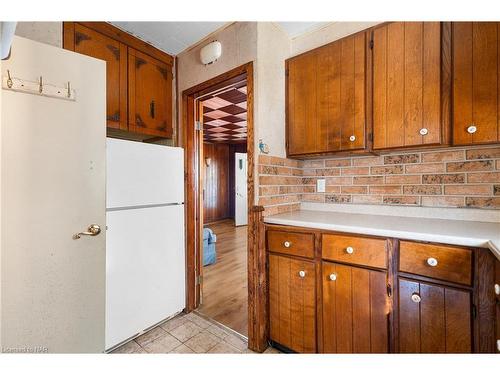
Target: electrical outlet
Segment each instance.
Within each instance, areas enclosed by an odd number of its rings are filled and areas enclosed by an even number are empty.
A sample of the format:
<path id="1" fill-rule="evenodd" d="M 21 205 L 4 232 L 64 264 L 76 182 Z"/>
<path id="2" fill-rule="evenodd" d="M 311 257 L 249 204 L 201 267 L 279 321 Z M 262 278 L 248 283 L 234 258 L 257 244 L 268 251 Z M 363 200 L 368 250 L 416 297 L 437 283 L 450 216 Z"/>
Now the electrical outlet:
<path id="1" fill-rule="evenodd" d="M 316 192 L 320 193 L 322 192 L 326 192 L 326 179 L 317 179 L 317 181 Z"/>

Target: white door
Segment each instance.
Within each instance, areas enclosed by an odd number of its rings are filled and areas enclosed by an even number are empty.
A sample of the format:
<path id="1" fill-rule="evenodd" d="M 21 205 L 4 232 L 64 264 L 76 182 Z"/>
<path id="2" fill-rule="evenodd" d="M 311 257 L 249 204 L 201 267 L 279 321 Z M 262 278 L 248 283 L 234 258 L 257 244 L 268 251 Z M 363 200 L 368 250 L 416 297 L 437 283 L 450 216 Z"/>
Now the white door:
<path id="1" fill-rule="evenodd" d="M 247 153 L 235 153 L 235 226 L 247 225 L 248 221 L 248 211 L 247 188 Z"/>
<path id="2" fill-rule="evenodd" d="M 63 87 L 69 82 L 76 93 L 76 102 L 5 90 L 2 91 L 1 118 L 1 207 L 2 211 L 1 278 L 1 338 L 3 351 L 11 349 L 40 352 L 100 352 L 104 351 L 105 317 L 105 152 L 106 129 L 105 63 L 99 60 L 22 38 L 15 38 L 10 59 L 2 62 L 2 78 L 6 77 L 8 68 L 12 77 L 36 81 L 42 75 L 43 83 Z M 103 232 L 95 236 L 84 235 L 79 239 L 72 239 L 75 233 L 86 231 L 90 224 L 99 225 Z"/>

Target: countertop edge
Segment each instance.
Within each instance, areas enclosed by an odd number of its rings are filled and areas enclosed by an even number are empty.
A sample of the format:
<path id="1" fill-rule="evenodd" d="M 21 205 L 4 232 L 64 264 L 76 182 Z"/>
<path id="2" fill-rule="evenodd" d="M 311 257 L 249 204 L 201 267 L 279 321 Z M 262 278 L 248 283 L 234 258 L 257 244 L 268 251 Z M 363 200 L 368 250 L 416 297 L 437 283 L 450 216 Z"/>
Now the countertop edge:
<path id="1" fill-rule="evenodd" d="M 372 228 L 361 226 L 352 226 L 333 223 L 314 223 L 295 219 L 275 218 L 269 216 L 264 218 L 264 222 L 267 224 L 283 225 L 316 229 L 330 230 L 354 234 L 369 235 L 402 239 L 411 240 L 441 243 L 452 245 L 488 248 L 499 261 L 500 259 L 500 248 L 490 239 L 463 237 L 454 235 L 438 234 L 430 234 L 419 232 Z"/>

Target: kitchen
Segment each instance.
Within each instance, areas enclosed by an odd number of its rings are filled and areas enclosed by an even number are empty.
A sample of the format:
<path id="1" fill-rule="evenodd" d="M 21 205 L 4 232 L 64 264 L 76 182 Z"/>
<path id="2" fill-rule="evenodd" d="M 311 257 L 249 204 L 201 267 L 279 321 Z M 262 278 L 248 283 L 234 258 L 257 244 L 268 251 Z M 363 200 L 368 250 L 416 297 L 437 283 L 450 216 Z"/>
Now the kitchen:
<path id="1" fill-rule="evenodd" d="M 17 22 L 10 57 L 2 61 L 2 234 L 7 234 L 2 245 L 2 347 L 20 347 L 46 340 L 50 352 L 263 353 L 498 353 L 500 334 L 500 142 L 498 22 L 199 22 L 196 39 L 186 42 L 181 23 L 106 22 Z M 199 105 L 206 94 L 232 86 L 244 78 L 246 90 L 246 129 L 248 222 L 246 238 L 248 328 L 243 335 L 202 314 L 204 297 L 203 244 L 204 174 L 210 163 L 203 154 L 206 111 Z M 82 238 L 59 240 L 57 235 L 46 236 L 39 222 L 48 219 L 68 224 L 65 229 Z M 31 131 L 31 123 L 51 112 L 65 120 L 52 129 Z M 114 220 L 115 215 L 154 210 L 177 213 L 164 217 L 149 215 L 127 223 Z M 92 257 L 70 258 L 49 247 L 54 244 L 88 250 Z M 93 129 L 64 128 L 68 115 L 97 123 Z M 73 176 L 65 182 L 57 171 L 51 172 L 52 182 L 42 173 L 29 174 L 48 163 Z M 78 286 L 87 304 L 63 300 Z M 32 66 L 25 63 L 36 52 L 53 61 Z M 28 249 L 42 239 L 48 247 L 31 259 Z M 94 282 L 81 286 L 85 276 L 77 264 L 83 260 Z M 170 37 L 184 43 L 174 52 L 165 52 Z M 80 317 L 80 323 L 61 315 L 61 305 Z M 20 117 L 15 106 L 30 105 L 34 109 Z M 29 158 L 18 145 L 21 140 L 35 151 Z M 24 221 L 32 215 L 27 236 L 19 236 Z M 66 199 L 49 191 L 54 185 L 68 192 Z M 61 258 L 53 264 L 42 261 L 47 254 Z M 109 342 L 112 325 L 123 331 Z M 24 261 L 34 273 L 17 272 Z M 168 259 L 160 257 L 165 246 L 173 251 Z M 67 203 L 79 208 L 77 216 L 66 208 Z M 69 271 L 51 276 L 64 263 Z M 66 278 L 74 284 L 58 290 Z M 144 251 L 158 248 L 148 260 Z M 88 186 L 92 186 L 87 200 L 82 199 Z M 92 105 L 96 113 L 82 115 Z M 38 81 L 36 70 L 46 70 Z M 46 314 L 42 324 L 37 315 Z"/>

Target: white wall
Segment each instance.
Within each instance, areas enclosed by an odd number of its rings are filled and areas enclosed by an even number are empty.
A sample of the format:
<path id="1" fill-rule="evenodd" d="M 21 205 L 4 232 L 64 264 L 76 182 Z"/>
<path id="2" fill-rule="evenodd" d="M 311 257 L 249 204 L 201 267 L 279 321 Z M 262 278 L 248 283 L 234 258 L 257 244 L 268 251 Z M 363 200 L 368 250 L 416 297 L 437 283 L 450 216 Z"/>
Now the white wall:
<path id="1" fill-rule="evenodd" d="M 19 36 L 58 47 L 62 48 L 62 22 L 18 22 L 17 25 L 15 34 Z"/>

